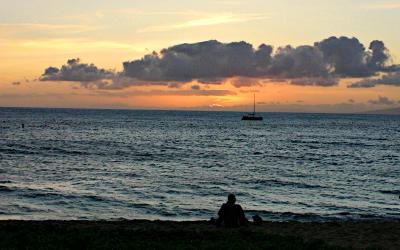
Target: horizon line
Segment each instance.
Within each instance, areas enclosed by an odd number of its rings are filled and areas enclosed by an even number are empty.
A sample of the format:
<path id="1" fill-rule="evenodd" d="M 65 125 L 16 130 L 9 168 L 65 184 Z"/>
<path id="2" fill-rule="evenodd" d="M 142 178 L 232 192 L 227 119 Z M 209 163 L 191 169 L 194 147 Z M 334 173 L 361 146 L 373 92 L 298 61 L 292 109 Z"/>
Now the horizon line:
<path id="1" fill-rule="evenodd" d="M 218 112 L 241 113 L 248 113 L 248 111 L 232 110 L 210 110 L 192 109 L 190 108 L 186 109 L 182 108 L 174 109 L 150 108 L 115 108 L 111 107 L 109 108 L 105 107 L 103 108 L 97 107 L 99 108 L 91 107 L 46 107 L 42 106 L 38 107 L 20 106 L 21 107 L 11 106 L 0 106 L 0 109 L 47 109 L 70 110 L 97 110 L 102 111 L 100 110 L 131 111 L 162 111 L 195 112 Z M 299 114 L 327 114 L 354 115 L 400 115 L 400 114 L 392 114 L 372 113 L 375 112 L 379 112 L 391 110 L 400 109 L 400 106 L 387 109 L 372 110 L 356 112 L 329 112 L 323 111 L 319 112 L 303 111 L 260 111 L 255 113 L 272 113 L 276 114 L 276 113 Z"/>

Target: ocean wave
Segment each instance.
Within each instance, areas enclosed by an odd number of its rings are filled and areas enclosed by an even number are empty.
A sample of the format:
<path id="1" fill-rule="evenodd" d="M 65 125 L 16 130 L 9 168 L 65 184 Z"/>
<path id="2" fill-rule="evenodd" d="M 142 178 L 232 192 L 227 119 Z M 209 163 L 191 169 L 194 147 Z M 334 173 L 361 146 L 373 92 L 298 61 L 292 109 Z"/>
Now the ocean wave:
<path id="1" fill-rule="evenodd" d="M 36 151 L 21 149 L 5 148 L 4 148 L 0 148 L 0 153 L 8 154 L 11 155 L 18 154 L 29 155 L 35 154 L 39 153 Z"/>
<path id="2" fill-rule="evenodd" d="M 400 190 L 380 190 L 381 193 L 385 194 L 389 194 L 400 195 Z"/>
<path id="3" fill-rule="evenodd" d="M 290 186 L 298 188 L 311 189 L 323 189 L 327 187 L 321 185 L 308 183 L 301 182 L 297 182 L 285 180 L 271 179 L 262 179 L 260 180 L 254 180 L 240 181 L 241 183 L 246 184 L 258 185 L 269 186 Z"/>
<path id="4" fill-rule="evenodd" d="M 349 221 L 372 220 L 393 220 L 400 221 L 400 214 L 394 214 L 380 215 L 364 213 L 340 212 L 327 214 L 305 213 L 283 212 L 275 212 L 259 210 L 245 210 L 246 216 L 259 215 L 265 220 L 276 221 L 291 221 L 314 222 L 318 222 L 341 221 Z"/>
<path id="5" fill-rule="evenodd" d="M 0 192 L 10 192 L 15 191 L 13 189 L 7 186 L 0 185 Z"/>

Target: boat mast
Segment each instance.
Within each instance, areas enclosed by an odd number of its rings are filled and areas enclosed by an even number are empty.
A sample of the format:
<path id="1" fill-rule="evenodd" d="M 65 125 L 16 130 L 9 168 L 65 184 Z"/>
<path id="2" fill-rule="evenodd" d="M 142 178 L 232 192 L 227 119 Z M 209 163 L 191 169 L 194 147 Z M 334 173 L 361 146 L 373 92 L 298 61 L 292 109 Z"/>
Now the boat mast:
<path id="1" fill-rule="evenodd" d="M 255 114 L 255 92 L 254 94 L 254 103 L 253 110 L 253 114 Z"/>

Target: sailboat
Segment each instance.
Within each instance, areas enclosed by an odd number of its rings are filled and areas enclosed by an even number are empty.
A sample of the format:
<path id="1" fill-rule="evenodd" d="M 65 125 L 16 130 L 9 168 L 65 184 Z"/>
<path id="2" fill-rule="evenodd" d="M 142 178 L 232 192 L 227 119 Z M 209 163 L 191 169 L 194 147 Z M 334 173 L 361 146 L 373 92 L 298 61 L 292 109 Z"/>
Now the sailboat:
<path id="1" fill-rule="evenodd" d="M 254 98 L 253 113 L 249 113 L 249 114 L 243 116 L 242 119 L 243 120 L 256 120 L 260 121 L 263 120 L 263 117 L 259 116 L 256 116 L 255 107 L 255 95 L 254 93 Z"/>

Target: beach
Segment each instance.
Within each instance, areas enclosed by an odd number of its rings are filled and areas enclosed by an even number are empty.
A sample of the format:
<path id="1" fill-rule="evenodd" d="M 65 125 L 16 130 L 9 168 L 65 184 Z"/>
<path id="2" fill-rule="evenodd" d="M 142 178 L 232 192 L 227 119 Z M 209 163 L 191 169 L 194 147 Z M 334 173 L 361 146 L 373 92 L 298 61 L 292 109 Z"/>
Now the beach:
<path id="1" fill-rule="evenodd" d="M 133 220 L 105 221 L 10 221 L 0 221 L 0 249 L 75 249 L 79 248 L 94 249 L 122 249 L 126 248 L 141 249 L 273 249 L 391 249 L 400 249 L 400 221 L 369 221 L 325 222 L 321 223 L 315 222 L 264 222 L 259 227 L 252 224 L 247 226 L 233 229 L 223 228 L 218 228 L 206 221 L 185 221 L 181 222 L 165 221 Z"/>

